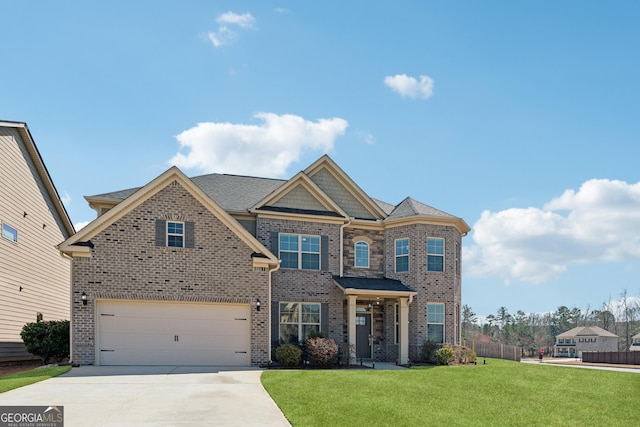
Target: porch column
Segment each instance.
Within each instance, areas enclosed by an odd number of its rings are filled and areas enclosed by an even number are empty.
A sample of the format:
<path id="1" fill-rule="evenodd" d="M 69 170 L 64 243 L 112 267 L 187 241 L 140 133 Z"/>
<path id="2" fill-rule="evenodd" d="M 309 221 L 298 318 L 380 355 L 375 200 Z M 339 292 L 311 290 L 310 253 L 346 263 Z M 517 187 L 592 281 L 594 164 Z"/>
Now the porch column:
<path id="1" fill-rule="evenodd" d="M 408 354 L 409 356 L 409 333 L 408 329 L 409 325 L 408 318 L 408 298 L 402 296 L 399 300 L 399 349 L 397 364 L 402 365 L 407 364 L 409 359 Z"/>
<path id="2" fill-rule="evenodd" d="M 353 295 L 348 295 L 348 306 L 347 319 L 348 327 L 349 363 L 356 363 L 356 304 L 357 296 Z"/>

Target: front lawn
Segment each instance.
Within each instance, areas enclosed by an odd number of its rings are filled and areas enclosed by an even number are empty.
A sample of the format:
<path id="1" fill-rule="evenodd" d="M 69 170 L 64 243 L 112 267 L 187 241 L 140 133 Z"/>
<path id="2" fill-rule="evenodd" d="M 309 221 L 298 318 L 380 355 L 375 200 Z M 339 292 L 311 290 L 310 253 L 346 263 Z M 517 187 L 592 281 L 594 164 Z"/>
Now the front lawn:
<path id="1" fill-rule="evenodd" d="M 31 370 L 10 375 L 0 377 L 0 393 L 51 378 L 64 373 L 70 370 L 72 366 L 56 366 L 50 367 L 38 368 Z"/>
<path id="2" fill-rule="evenodd" d="M 430 367 L 388 371 L 376 370 L 273 370 L 262 373 L 262 383 L 293 426 L 419 426 L 423 425 L 448 426 L 529 426 L 533 425 L 592 426 L 627 426 L 635 424 L 640 418 L 640 374 L 521 363 L 487 358 L 487 365 L 449 366 Z"/>

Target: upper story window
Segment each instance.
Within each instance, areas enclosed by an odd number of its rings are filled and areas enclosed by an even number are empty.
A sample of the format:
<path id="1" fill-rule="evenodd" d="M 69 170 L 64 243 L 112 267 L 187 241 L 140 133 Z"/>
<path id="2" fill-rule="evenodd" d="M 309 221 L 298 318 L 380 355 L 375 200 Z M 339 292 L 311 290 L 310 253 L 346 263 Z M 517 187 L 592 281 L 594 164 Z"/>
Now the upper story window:
<path id="1" fill-rule="evenodd" d="M 14 228 L 5 223 L 2 223 L 2 237 L 17 243 L 18 239 L 18 233 L 17 229 Z"/>
<path id="2" fill-rule="evenodd" d="M 460 276 L 461 272 L 461 262 L 460 264 L 461 257 L 460 244 L 456 242 L 455 245 L 455 271 L 458 276 Z"/>
<path id="3" fill-rule="evenodd" d="M 444 238 L 427 238 L 427 271 L 434 272 L 444 272 Z"/>
<path id="4" fill-rule="evenodd" d="M 184 236 L 185 238 L 184 229 L 184 222 L 167 221 L 167 247 L 176 247 L 180 248 L 184 247 Z"/>
<path id="5" fill-rule="evenodd" d="M 279 236 L 279 252 L 281 260 L 281 268 L 290 269 L 320 270 L 320 236 L 291 234 L 281 233 Z"/>
<path id="6" fill-rule="evenodd" d="M 409 238 L 404 239 L 399 239 L 395 240 L 395 272 L 409 272 Z"/>
<path id="7" fill-rule="evenodd" d="M 355 267 L 365 268 L 369 268 L 369 244 L 363 241 L 355 242 Z"/>
<path id="8" fill-rule="evenodd" d="M 444 303 L 429 303 L 427 306 L 427 337 L 431 342 L 440 343 L 445 343 L 444 324 L 444 310 L 445 306 Z"/>

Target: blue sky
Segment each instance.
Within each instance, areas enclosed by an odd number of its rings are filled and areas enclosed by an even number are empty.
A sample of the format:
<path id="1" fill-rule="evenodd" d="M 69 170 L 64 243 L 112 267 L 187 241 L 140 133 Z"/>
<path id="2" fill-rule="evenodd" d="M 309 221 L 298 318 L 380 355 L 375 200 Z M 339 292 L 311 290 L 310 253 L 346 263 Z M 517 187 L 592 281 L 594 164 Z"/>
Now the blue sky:
<path id="1" fill-rule="evenodd" d="M 640 3 L 633 1 L 599 2 L 592 1 L 304 2 L 268 1 L 3 2 L 0 31 L 4 60 L 0 72 L 0 119 L 27 122 L 74 224 L 80 226 L 96 217 L 82 196 L 143 185 L 175 163 L 190 176 L 214 172 L 289 178 L 326 152 L 371 196 L 395 204 L 409 196 L 464 219 L 474 230 L 463 240 L 463 301 L 479 314 L 495 313 L 502 305 L 510 311 L 543 312 L 564 306 L 595 309 L 618 299 L 625 288 L 630 296 L 640 297 L 640 117 Z"/>

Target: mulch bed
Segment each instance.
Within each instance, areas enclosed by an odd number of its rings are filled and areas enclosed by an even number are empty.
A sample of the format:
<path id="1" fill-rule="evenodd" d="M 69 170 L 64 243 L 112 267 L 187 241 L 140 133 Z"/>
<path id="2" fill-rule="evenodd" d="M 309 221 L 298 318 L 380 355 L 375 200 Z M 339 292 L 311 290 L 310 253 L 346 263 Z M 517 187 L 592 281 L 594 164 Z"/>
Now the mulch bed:
<path id="1" fill-rule="evenodd" d="M 0 377 L 17 373 L 28 371 L 36 368 L 42 366 L 42 362 L 38 361 L 26 361 L 24 362 L 15 362 L 3 364 L 0 364 Z"/>

